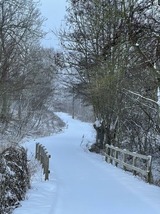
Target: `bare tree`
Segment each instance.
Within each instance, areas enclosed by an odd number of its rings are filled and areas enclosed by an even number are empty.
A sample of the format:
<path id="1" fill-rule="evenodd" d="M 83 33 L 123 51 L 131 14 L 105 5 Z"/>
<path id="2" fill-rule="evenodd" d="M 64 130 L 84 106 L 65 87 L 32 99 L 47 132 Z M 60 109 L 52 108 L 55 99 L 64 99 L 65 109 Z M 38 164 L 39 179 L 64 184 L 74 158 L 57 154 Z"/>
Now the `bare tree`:
<path id="1" fill-rule="evenodd" d="M 44 48 L 40 46 L 40 39 L 45 35 L 41 28 L 42 24 L 44 20 L 41 15 L 38 9 L 38 3 L 31 0 L 24 1 L 18 0 L 9 1 L 0 1 L 0 42 L 1 46 L 0 55 L 0 117 L 1 134 L 5 134 L 14 131 L 14 136 L 20 138 L 39 123 L 43 114 L 43 113 L 52 102 L 55 86 L 57 69 L 61 66 L 57 64 L 59 59 L 58 57 L 58 53 L 51 49 Z"/>
<path id="2" fill-rule="evenodd" d="M 30 0 L 25 1 L 15 0 L 11 1 L 7 0 L 0 0 L 0 42 L 1 46 L 0 55 L 0 66 L 1 74 L 0 72 L 1 94 L 1 110 L 0 117 L 2 122 L 7 120 L 8 115 L 10 108 L 10 96 L 15 87 L 17 77 L 22 75 L 25 71 L 24 59 L 24 53 L 26 53 L 31 45 L 32 44 L 37 42 L 40 37 L 41 39 L 42 35 L 40 28 L 43 21 L 37 8 L 37 4 Z"/>
<path id="3" fill-rule="evenodd" d="M 26 56 L 26 60 L 30 62 L 27 63 L 25 68 L 27 73 L 26 73 L 19 79 L 18 84 L 19 89 L 14 91 L 14 98 L 12 101 L 12 119 L 17 122 L 15 123 L 17 136 L 21 137 L 34 128 L 34 126 L 38 127 L 39 122 L 40 123 L 41 119 L 47 110 L 48 106 L 53 105 L 53 97 L 55 89 L 56 76 L 57 68 L 54 61 L 55 56 L 57 53 L 51 49 L 47 49 L 39 47 L 33 47 L 33 45 L 31 50 L 30 48 L 30 54 Z"/>

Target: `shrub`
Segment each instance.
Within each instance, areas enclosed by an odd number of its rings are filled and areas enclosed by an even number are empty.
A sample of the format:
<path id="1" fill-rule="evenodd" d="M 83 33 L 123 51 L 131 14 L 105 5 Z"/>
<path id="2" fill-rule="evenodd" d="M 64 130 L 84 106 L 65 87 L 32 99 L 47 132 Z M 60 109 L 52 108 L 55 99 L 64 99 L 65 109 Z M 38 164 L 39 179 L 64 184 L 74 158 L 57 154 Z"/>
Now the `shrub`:
<path id="1" fill-rule="evenodd" d="M 30 177 L 28 167 L 27 154 L 26 150 L 22 147 L 10 147 L 4 150 L 0 155 L 0 188 L 1 186 L 0 195 L 0 213 L 3 214 L 7 214 L 11 213 L 12 210 L 19 205 L 20 201 L 24 199 L 25 197 L 26 192 L 30 185 Z"/>

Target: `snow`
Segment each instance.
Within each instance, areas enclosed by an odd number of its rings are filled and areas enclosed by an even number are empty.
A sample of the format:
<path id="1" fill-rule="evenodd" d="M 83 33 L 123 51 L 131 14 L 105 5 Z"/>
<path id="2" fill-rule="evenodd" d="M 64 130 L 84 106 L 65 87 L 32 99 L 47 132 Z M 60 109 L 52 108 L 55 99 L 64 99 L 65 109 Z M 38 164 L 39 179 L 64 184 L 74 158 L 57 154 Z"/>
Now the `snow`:
<path id="1" fill-rule="evenodd" d="M 21 202 L 22 206 L 14 211 L 14 214 L 76 214 L 128 214 L 160 214 L 160 188 L 146 183 L 130 174 L 109 164 L 106 163 L 103 156 L 91 153 L 86 149 L 86 144 L 94 141 L 95 133 L 92 124 L 82 122 L 73 119 L 68 115 L 64 113 L 57 113 L 67 124 L 66 129 L 62 132 L 49 137 L 45 137 L 37 140 L 32 140 L 25 144 L 29 152 L 34 153 L 36 142 L 42 143 L 47 149 L 51 156 L 50 163 L 50 168 L 51 172 L 49 181 L 44 181 L 43 176 L 39 177 L 41 173 L 37 173 L 32 182 L 32 189 L 28 192 L 26 201 Z"/>
<path id="2" fill-rule="evenodd" d="M 102 123 L 102 122 L 97 119 L 96 120 L 94 123 L 95 127 L 97 127 L 97 128 L 101 127 Z"/>

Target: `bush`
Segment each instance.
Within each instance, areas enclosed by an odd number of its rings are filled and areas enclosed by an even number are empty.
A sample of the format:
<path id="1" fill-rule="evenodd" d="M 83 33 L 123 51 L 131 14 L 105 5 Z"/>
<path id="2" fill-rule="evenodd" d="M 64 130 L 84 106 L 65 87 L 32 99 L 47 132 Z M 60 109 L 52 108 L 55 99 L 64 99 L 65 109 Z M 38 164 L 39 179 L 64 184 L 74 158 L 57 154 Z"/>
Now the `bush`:
<path id="1" fill-rule="evenodd" d="M 12 212 L 12 210 L 18 206 L 21 200 L 23 200 L 25 197 L 26 192 L 30 185 L 30 177 L 28 167 L 27 154 L 26 150 L 22 147 L 10 147 L 6 149 L 0 154 L 0 188 L 1 186 L 0 195 L 0 213 L 3 214 L 8 214 Z"/>

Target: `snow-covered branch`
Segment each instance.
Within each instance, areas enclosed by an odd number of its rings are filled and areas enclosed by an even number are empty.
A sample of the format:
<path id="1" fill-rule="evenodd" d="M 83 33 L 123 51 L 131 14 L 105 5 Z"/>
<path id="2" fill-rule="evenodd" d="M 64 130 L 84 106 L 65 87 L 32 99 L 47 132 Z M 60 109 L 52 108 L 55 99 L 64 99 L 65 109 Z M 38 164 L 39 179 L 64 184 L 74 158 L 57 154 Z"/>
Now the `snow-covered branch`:
<path id="1" fill-rule="evenodd" d="M 128 92 L 139 97 L 143 99 L 151 102 L 154 103 L 159 106 L 159 103 L 158 102 L 154 100 L 143 96 L 138 93 L 132 91 L 127 89 L 123 88 L 123 90 Z"/>

